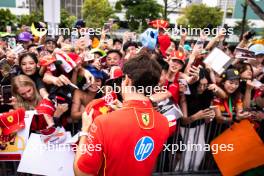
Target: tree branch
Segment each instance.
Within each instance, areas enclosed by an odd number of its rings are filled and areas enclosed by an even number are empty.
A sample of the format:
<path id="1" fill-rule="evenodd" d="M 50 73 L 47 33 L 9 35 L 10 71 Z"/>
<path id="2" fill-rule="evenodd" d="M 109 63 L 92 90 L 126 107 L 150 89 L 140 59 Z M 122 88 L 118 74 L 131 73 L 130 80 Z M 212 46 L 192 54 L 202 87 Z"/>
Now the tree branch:
<path id="1" fill-rule="evenodd" d="M 250 6 L 257 16 L 258 15 L 263 21 L 264 19 L 264 13 L 262 9 L 253 1 L 255 0 L 247 0 L 248 5 Z"/>

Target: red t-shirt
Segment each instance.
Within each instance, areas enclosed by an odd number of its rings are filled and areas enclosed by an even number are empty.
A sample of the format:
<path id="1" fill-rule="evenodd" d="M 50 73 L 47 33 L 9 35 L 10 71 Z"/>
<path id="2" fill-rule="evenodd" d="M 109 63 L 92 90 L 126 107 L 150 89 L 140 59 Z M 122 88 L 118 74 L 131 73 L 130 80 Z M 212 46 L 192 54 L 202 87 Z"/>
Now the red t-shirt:
<path id="1" fill-rule="evenodd" d="M 179 102 L 179 83 L 178 79 L 179 77 L 179 73 L 177 73 L 173 82 L 171 83 L 168 81 L 166 81 L 165 86 L 166 86 L 168 91 L 171 93 L 172 97 L 173 100 L 175 104 L 178 104 Z"/>
<path id="2" fill-rule="evenodd" d="M 150 175 L 153 171 L 156 160 L 163 147 L 169 135 L 169 125 L 167 119 L 159 113 L 155 111 L 149 101 L 134 101 L 128 101 L 123 103 L 123 108 L 105 115 L 98 116 L 89 129 L 89 137 L 87 137 L 86 148 L 81 156 L 77 162 L 78 167 L 82 172 L 97 175 L 123 176 Z"/>

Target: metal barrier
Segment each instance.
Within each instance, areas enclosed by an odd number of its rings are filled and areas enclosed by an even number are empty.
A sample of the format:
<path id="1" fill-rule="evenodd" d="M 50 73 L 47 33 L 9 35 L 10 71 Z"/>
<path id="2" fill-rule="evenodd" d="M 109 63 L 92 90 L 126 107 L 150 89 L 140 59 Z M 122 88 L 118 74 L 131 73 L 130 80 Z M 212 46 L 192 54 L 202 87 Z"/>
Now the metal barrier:
<path id="1" fill-rule="evenodd" d="M 213 158 L 212 151 L 202 151 L 195 149 L 197 150 L 189 150 L 185 151 L 177 150 L 170 150 L 172 151 L 164 150 L 160 155 L 157 164 L 155 173 L 152 175 L 220 175 L 219 170 Z M 232 125 L 228 124 L 219 124 L 214 121 L 213 122 L 204 124 L 200 123 L 194 128 L 190 128 L 190 125 L 184 128 L 183 128 L 178 125 L 177 131 L 175 133 L 171 138 L 169 138 L 165 147 L 174 145 L 178 146 L 184 144 L 195 144 L 206 145 L 210 144 L 210 142 L 224 131 Z M 264 142 L 264 121 L 258 124 L 257 132 Z"/>
<path id="2" fill-rule="evenodd" d="M 179 149 L 175 149 L 176 144 L 179 146 L 185 144 L 199 144 L 203 145 L 210 144 L 211 141 L 225 130 L 230 125 L 222 124 L 218 124 L 214 121 L 207 124 L 198 124 L 195 128 L 191 128 L 188 126 L 183 128 L 178 126 L 177 130 L 173 136 L 169 138 L 166 145 L 164 143 L 165 149 L 161 153 L 158 159 L 156 166 L 155 171 L 152 175 L 211 175 L 209 176 L 221 175 L 213 158 L 211 151 L 201 151 L 199 150 L 195 151 L 191 151 L 187 150 L 183 151 Z M 32 174 L 18 173 L 16 172 L 19 162 L 17 161 L 15 162 L 0 162 L 0 175 L 3 176 L 21 175 L 22 176 L 29 176 Z M 261 138 L 264 139 L 264 121 L 262 121 L 259 126 L 257 131 Z M 74 125 L 72 125 L 72 133 L 74 130 Z M 166 149 L 166 147 L 172 150 Z M 171 147 L 174 146 L 174 148 Z"/>

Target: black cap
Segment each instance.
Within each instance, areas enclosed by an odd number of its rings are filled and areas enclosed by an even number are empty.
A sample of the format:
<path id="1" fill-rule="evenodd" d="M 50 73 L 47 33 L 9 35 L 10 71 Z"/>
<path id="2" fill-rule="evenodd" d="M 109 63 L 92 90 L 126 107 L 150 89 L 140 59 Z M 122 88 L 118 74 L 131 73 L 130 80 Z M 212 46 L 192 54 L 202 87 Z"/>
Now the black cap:
<path id="1" fill-rule="evenodd" d="M 84 28 L 85 26 L 85 21 L 82 19 L 78 19 L 80 20 L 77 20 L 75 24 L 75 28 Z"/>
<path id="2" fill-rule="evenodd" d="M 222 76 L 223 79 L 226 80 L 233 80 L 240 79 L 240 75 L 238 70 L 232 68 L 227 70 L 226 70 Z"/>

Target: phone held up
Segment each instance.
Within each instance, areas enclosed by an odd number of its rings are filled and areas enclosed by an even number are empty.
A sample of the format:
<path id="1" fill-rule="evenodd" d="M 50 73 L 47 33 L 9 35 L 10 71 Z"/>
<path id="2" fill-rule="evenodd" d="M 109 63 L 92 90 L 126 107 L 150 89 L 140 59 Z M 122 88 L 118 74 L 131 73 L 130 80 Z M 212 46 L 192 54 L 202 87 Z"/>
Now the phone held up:
<path id="1" fill-rule="evenodd" d="M 1 88 L 1 93 L 4 105 L 5 104 L 11 103 L 11 100 L 10 100 L 12 97 L 12 86 L 10 85 L 3 85 Z"/>

